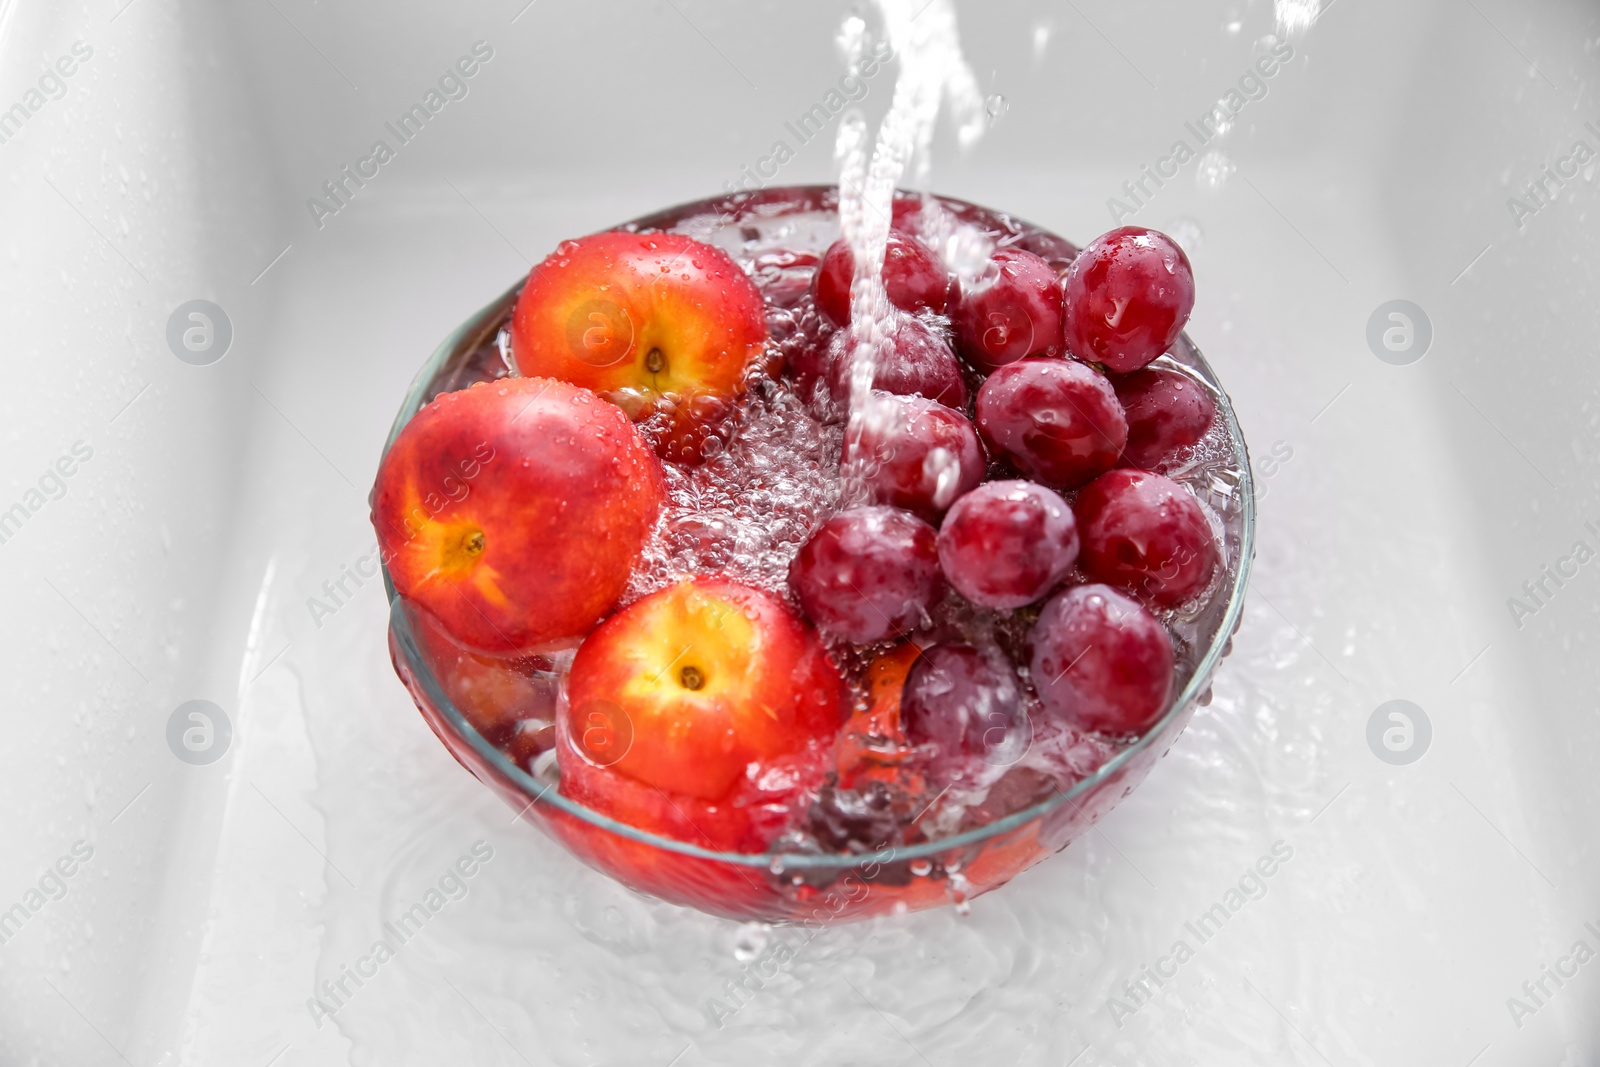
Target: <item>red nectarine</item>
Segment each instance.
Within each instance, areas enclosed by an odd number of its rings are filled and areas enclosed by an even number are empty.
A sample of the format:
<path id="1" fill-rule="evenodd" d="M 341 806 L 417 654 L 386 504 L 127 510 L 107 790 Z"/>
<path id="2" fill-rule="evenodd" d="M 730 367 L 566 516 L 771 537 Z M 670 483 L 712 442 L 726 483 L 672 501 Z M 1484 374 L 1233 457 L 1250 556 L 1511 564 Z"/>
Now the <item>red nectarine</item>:
<path id="1" fill-rule="evenodd" d="M 400 594 L 428 609 L 462 644 L 489 651 L 569 646 L 583 636 L 621 596 L 666 494 L 660 464 L 620 412 L 584 388 L 541 378 L 511 378 L 441 395 L 417 413 L 402 430 L 381 462 L 372 502 L 372 518 L 391 579 Z"/>
<path id="2" fill-rule="evenodd" d="M 557 713 L 561 792 L 595 810 L 642 829 L 717 850 L 762 852 L 819 786 L 842 713 L 844 683 L 814 631 L 771 594 L 721 578 L 695 578 L 652 594 L 609 619 L 582 644 L 569 675 L 567 704 Z"/>
<path id="3" fill-rule="evenodd" d="M 564 243 L 531 271 L 516 305 L 512 323 L 513 354 L 522 374 L 552 377 L 589 388 L 620 407 L 637 422 L 659 411 L 669 413 L 672 432 L 662 443 L 677 459 L 695 456 L 693 441 L 709 423 L 729 411 L 729 401 L 743 390 L 745 367 L 762 352 L 768 337 L 762 295 L 725 251 L 679 234 L 608 231 Z"/>
<path id="4" fill-rule="evenodd" d="M 844 682 L 813 629 L 774 595 L 727 579 L 702 577 L 684 581 L 643 598 L 603 623 L 579 648 L 569 676 L 565 731 L 576 754 L 619 774 L 672 793 L 711 800 L 726 796 L 753 763 L 798 753 L 814 741 L 831 741 L 840 724 Z M 607 732 L 586 733 L 591 711 L 625 720 L 632 744 L 620 753 Z M 596 752 L 595 737 L 606 741 Z"/>

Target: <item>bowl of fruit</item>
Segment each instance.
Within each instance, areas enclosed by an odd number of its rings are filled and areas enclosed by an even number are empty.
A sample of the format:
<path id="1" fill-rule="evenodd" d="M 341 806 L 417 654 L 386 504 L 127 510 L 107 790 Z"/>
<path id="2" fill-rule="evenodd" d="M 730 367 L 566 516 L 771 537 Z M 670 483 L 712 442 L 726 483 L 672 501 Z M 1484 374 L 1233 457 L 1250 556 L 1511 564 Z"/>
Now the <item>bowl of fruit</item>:
<path id="1" fill-rule="evenodd" d="M 1190 264 L 1178 244 L 1154 231 L 1123 227 L 1079 248 L 1007 214 L 935 195 L 898 193 L 881 263 L 862 258 L 842 238 L 835 187 L 773 188 L 689 204 L 565 243 L 444 341 L 417 376 L 390 434 L 371 499 L 391 607 L 390 649 L 397 672 L 436 735 L 471 773 L 587 863 L 643 893 L 740 920 L 826 922 L 969 901 L 1066 846 L 1142 781 L 1202 703 L 1239 620 L 1253 546 L 1254 504 L 1245 444 L 1222 384 L 1182 330 L 1195 298 Z"/>

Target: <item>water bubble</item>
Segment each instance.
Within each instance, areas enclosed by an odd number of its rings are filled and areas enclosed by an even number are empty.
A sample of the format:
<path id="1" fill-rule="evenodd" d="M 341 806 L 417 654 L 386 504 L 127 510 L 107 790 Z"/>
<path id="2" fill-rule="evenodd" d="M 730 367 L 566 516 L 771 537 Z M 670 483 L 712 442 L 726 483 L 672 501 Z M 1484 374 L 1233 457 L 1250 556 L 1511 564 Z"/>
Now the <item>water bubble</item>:
<path id="1" fill-rule="evenodd" d="M 1010 105 L 1008 99 L 1002 94 L 996 93 L 990 95 L 985 102 L 985 110 L 989 118 L 991 125 L 998 122 L 1006 114 Z"/>
<path id="2" fill-rule="evenodd" d="M 733 945 L 733 958 L 742 963 L 747 963 L 758 957 L 766 948 L 769 937 L 769 928 L 766 924 L 757 922 L 748 922 L 741 925 L 735 934 Z"/>

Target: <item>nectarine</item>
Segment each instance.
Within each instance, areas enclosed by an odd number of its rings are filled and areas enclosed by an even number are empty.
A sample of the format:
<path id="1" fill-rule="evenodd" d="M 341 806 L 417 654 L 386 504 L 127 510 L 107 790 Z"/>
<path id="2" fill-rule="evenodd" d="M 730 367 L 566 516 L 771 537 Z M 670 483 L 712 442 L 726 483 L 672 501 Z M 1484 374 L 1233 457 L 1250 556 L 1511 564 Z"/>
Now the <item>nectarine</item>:
<path id="1" fill-rule="evenodd" d="M 815 632 L 773 594 L 720 577 L 689 579 L 645 597 L 609 619 L 584 641 L 574 660 L 558 728 L 563 793 L 642 828 L 698 841 L 751 840 L 745 826 L 755 813 L 743 810 L 815 779 L 822 771 L 821 758 L 840 726 L 844 696 L 843 681 Z"/>
<path id="2" fill-rule="evenodd" d="M 441 395 L 417 413 L 402 430 L 381 462 L 372 502 L 372 518 L 391 578 L 399 593 L 429 610 L 460 643 L 486 651 L 532 650 L 574 645 L 622 595 L 665 497 L 661 465 L 621 413 L 586 389 L 542 378 L 511 378 Z"/>
<path id="3" fill-rule="evenodd" d="M 679 234 L 609 231 L 566 242 L 531 271 L 513 312 L 512 335 L 514 359 L 522 374 L 555 378 L 592 389 L 638 422 L 661 410 L 669 416 L 672 432 L 661 441 L 692 459 L 694 438 L 729 410 L 729 401 L 743 390 L 745 367 L 762 353 L 768 336 L 762 294 L 723 250 Z"/>

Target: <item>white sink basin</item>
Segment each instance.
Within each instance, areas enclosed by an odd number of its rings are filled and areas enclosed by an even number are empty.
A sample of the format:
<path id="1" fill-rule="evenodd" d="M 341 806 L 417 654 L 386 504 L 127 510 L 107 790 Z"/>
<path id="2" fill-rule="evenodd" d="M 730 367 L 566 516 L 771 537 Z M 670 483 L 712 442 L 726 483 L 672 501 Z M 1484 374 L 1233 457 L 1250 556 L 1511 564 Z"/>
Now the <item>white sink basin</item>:
<path id="1" fill-rule="evenodd" d="M 0 110 L 0 142 L 3 323 L 13 382 L 0 406 L 7 433 L 0 573 L 10 741 L 0 759 L 0 1064 L 195 1064 L 1139 1064 L 1584 1065 L 1600 1055 L 1600 756 L 1599 551 L 1599 163 L 1572 157 L 1575 141 L 1600 152 L 1600 12 L 1590 3 L 1333 3 L 1208 145 L 1187 127 L 1252 70 L 1277 22 L 1266 2 L 958 4 L 966 50 L 1000 119 L 965 158 L 941 135 L 933 184 L 1085 240 L 1113 225 L 1109 201 L 1184 140 L 1196 150 L 1131 218 L 1189 240 L 1201 294 L 1189 331 L 1229 386 L 1255 453 L 1262 503 L 1253 597 L 1214 697 L 1142 788 L 1085 839 L 973 906 L 820 931 L 747 929 L 631 895 L 509 815 L 434 740 L 390 668 L 366 497 L 386 430 L 413 372 L 438 340 L 564 238 L 723 188 L 784 138 L 796 152 L 774 182 L 828 181 L 833 129 L 801 146 L 786 126 L 836 87 L 839 5 L 470 2 L 402 16 L 375 0 L 69 5 L 0 0 Z M 168 717 L 192 698 L 214 702 L 232 730 L 222 758 L 192 765 L 168 747 Z M 1394 698 L 1422 708 L 1432 731 L 1423 757 L 1400 765 L 1368 746 L 1368 719 Z M 225 309 L 232 346 L 176 358 L 166 336 L 173 309 L 199 298 Z M 1368 347 L 1368 319 L 1393 299 L 1418 305 L 1432 328 L 1427 354 Z M 388 130 L 435 86 L 444 102 L 406 143 Z M 1547 166 L 1570 174 L 1542 205 L 1521 190 Z M 869 82 L 862 106 L 875 116 L 891 94 L 892 69 Z M 762 964 L 777 937 L 805 944 L 781 969 Z"/>

